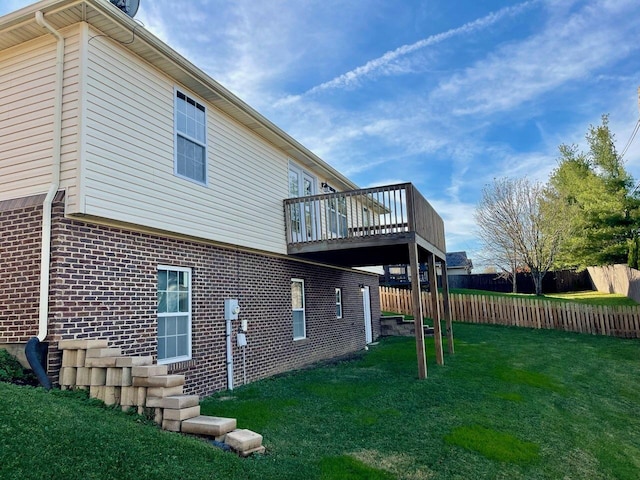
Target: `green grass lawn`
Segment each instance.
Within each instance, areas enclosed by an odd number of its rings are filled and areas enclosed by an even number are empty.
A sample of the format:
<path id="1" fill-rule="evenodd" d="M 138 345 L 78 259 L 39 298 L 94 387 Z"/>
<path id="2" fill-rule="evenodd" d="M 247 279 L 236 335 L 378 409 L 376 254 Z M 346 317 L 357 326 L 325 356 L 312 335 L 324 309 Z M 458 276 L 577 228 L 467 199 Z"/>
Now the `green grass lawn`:
<path id="1" fill-rule="evenodd" d="M 571 302 L 594 305 L 617 306 L 632 306 L 639 305 L 632 299 L 620 294 L 612 294 L 594 291 L 585 291 L 561 293 L 545 294 L 540 297 L 530 294 L 518 294 L 495 292 L 482 290 L 466 289 L 451 289 L 450 293 L 494 296 L 498 296 L 515 297 L 529 299 L 542 299 L 552 301 Z"/>
<path id="2" fill-rule="evenodd" d="M 640 349 L 639 341 L 547 331 L 454 323 L 457 353 L 454 357 L 445 356 L 446 366 L 435 366 L 432 341 L 428 343 L 429 379 L 417 381 L 415 344 L 412 338 L 389 338 L 354 359 L 267 379 L 202 401 L 203 414 L 237 417 L 240 426 L 263 433 L 267 455 L 243 459 L 216 449 L 201 441 L 162 431 L 134 416 L 98 406 L 76 394 L 0 384 L 0 479 L 60 478 L 77 479 L 375 479 L 637 479 L 640 468 Z"/>

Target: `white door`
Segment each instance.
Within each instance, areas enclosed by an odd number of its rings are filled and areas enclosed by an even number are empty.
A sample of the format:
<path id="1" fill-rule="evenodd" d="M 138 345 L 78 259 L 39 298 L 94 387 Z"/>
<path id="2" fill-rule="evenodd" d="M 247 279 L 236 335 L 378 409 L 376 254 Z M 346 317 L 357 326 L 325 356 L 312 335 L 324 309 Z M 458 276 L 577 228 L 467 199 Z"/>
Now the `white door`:
<path id="1" fill-rule="evenodd" d="M 316 239 L 316 205 L 312 202 L 304 202 L 293 207 L 290 213 L 291 217 L 291 225 L 292 241 L 297 242 L 312 241 Z M 316 194 L 316 178 L 292 164 L 289 168 L 289 194 L 290 198 L 294 198 L 310 196 Z"/>
<path id="2" fill-rule="evenodd" d="M 365 285 L 363 293 L 363 308 L 364 312 L 365 332 L 365 338 L 367 345 L 373 341 L 372 334 L 372 322 L 371 313 L 370 292 L 369 287 Z"/>

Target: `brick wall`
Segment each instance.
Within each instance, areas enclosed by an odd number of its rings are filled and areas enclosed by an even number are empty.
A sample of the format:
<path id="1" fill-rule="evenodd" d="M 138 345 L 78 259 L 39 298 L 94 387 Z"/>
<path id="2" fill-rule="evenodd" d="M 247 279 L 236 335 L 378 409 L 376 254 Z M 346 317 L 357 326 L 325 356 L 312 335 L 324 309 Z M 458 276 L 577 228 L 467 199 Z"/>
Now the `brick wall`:
<path id="1" fill-rule="evenodd" d="M 224 298 L 238 298 L 241 306 L 241 318 L 249 321 L 245 362 L 247 382 L 362 349 L 365 344 L 362 296 L 358 284 L 363 283 L 371 287 L 371 302 L 375 339 L 379 334 L 379 303 L 377 277 L 359 273 L 306 264 L 282 258 L 238 251 L 200 243 L 151 235 L 64 218 L 64 205 L 60 201 L 54 205 L 50 302 L 50 342 L 49 369 L 55 380 L 61 357 L 56 347 L 57 340 L 73 338 L 107 338 L 127 355 L 156 353 L 156 293 L 158 264 L 192 268 L 192 361 L 177 365 L 174 371 L 186 374 L 188 392 L 206 395 L 226 387 Z M 293 342 L 290 285 L 292 277 L 305 279 L 307 339 Z M 235 385 L 243 382 L 242 357 L 234 339 Z M 335 287 L 343 288 L 343 319 L 335 318 Z M 16 227 L 22 217 L 26 227 L 39 220 L 31 211 L 15 214 Z M 19 316 L 28 325 L 37 325 L 37 315 Z M 25 308 L 31 299 L 26 299 L 17 308 Z M 239 327 L 239 322 L 234 322 L 234 331 Z"/>
<path id="2" fill-rule="evenodd" d="M 38 334 L 40 259 L 42 212 L 42 203 L 45 195 L 0 202 L 0 343 L 24 343 L 31 337 Z"/>

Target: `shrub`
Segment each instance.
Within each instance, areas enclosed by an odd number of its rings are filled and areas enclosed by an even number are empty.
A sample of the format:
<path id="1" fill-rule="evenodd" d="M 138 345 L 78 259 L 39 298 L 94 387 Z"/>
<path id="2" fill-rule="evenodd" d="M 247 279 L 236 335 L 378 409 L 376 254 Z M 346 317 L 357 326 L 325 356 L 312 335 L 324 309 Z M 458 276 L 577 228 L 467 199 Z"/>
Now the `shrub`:
<path id="1" fill-rule="evenodd" d="M 35 375 L 29 369 L 24 369 L 17 359 L 7 351 L 3 349 L 0 349 L 0 381 L 20 385 L 31 385 L 35 386 L 39 383 Z"/>

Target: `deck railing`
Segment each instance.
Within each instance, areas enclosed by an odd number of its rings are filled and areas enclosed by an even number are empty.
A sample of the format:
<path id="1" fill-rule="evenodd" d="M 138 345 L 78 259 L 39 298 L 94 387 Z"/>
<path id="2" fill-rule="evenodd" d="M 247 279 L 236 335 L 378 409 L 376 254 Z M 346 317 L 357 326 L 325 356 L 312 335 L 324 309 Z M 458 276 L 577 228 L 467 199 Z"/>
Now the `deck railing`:
<path id="1" fill-rule="evenodd" d="M 288 244 L 353 240 L 369 237 L 410 232 L 415 232 L 441 250 L 445 251 L 443 220 L 411 183 L 293 198 L 284 201 L 287 237 Z"/>

